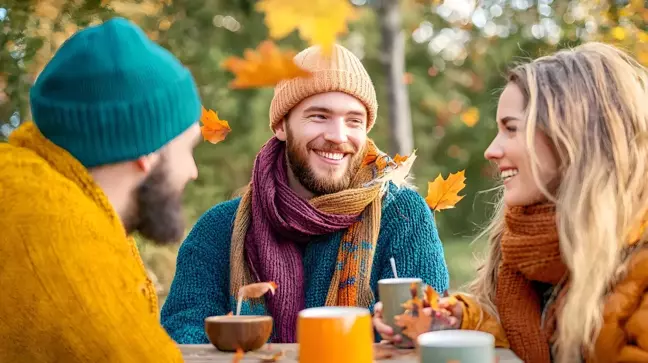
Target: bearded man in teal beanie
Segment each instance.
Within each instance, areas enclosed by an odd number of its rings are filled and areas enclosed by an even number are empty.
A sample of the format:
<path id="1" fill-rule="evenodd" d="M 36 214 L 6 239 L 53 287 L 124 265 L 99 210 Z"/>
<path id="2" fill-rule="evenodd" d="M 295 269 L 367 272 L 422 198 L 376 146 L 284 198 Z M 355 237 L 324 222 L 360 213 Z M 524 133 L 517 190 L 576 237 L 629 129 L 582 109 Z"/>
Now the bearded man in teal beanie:
<path id="1" fill-rule="evenodd" d="M 3 261 L 0 265 L 0 337 L 0 362 L 181 362 L 182 355 L 159 323 L 156 294 L 130 234 L 136 231 L 158 243 L 178 241 L 184 234 L 181 206 L 181 195 L 186 183 L 198 176 L 192 150 L 200 139 L 199 121 L 201 105 L 197 87 L 191 74 L 171 53 L 148 39 L 142 30 L 125 19 L 115 18 L 103 24 L 80 31 L 65 42 L 38 77 L 30 92 L 33 121 L 25 123 L 10 135 L 9 143 L 0 145 L 0 255 Z"/>

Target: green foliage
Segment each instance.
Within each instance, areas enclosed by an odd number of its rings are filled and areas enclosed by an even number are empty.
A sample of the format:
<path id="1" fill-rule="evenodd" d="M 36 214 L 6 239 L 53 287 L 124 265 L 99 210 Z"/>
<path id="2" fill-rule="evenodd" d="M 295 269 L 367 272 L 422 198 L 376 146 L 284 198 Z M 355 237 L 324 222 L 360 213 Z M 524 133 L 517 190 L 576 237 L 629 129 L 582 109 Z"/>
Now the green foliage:
<path id="1" fill-rule="evenodd" d="M 408 86 L 416 148 L 419 156 L 414 166 L 417 186 L 423 197 L 427 191 L 427 182 L 438 175 L 466 169 L 466 198 L 453 209 L 436 214 L 442 238 L 470 237 L 487 216 L 491 195 L 479 193 L 495 186 L 489 166 L 483 158 L 483 152 L 496 133 L 494 116 L 499 90 L 503 87 L 507 68 L 514 63 L 579 43 L 583 21 L 567 21 L 565 15 L 577 2 L 525 1 L 527 6 L 520 8 L 520 1 L 492 0 L 482 2 L 487 26 L 477 27 L 477 21 L 452 20 L 446 11 L 431 5 L 420 5 L 426 1 L 403 0 L 403 25 L 407 34 L 406 61 L 407 71 L 414 81 Z M 173 0 L 159 13 L 138 22 L 156 40 L 179 57 L 192 72 L 198 83 L 205 107 L 216 110 L 221 118 L 229 121 L 233 131 L 225 141 L 216 145 L 204 143 L 195 150 L 200 177 L 187 188 L 185 204 L 190 225 L 211 206 L 229 198 L 248 182 L 255 155 L 271 134 L 268 124 L 268 111 L 273 89 L 251 90 L 230 90 L 227 85 L 234 78 L 219 66 L 229 55 L 241 56 L 246 48 L 253 48 L 268 36 L 262 14 L 256 13 L 253 0 Z M 25 31 L 35 26 L 33 14 L 36 1 L 9 0 L 6 17 L 0 23 L 4 30 L 0 39 L 0 67 L 8 79 L 6 90 L 8 101 L 0 104 L 0 124 L 17 110 L 25 119 L 28 114 L 28 90 L 33 78 L 27 68 L 39 48 L 50 46 L 42 38 L 29 35 Z M 381 61 L 380 33 L 375 12 L 363 5 L 362 17 L 351 26 L 350 33 L 340 41 L 354 51 L 360 51 L 362 59 L 376 86 L 380 106 L 378 121 L 370 136 L 386 151 L 391 137 L 387 118 L 386 79 Z M 87 0 L 73 2 L 58 18 L 59 25 L 69 21 L 85 26 L 93 19 L 105 19 L 113 14 L 109 1 Z M 563 30 L 559 38 L 533 36 L 533 26 L 550 20 Z M 475 106 L 480 116 L 476 125 L 469 127 L 461 121 L 461 112 Z M 295 34 L 279 42 L 279 46 L 301 49 L 306 45 Z M 441 35 L 450 38 L 441 52 L 429 51 Z M 22 52 L 18 57 L 10 51 L 9 42 L 19 46 Z M 449 54 L 455 43 L 463 44 L 453 56 Z M 433 33 L 428 37 L 419 36 L 426 31 Z"/>

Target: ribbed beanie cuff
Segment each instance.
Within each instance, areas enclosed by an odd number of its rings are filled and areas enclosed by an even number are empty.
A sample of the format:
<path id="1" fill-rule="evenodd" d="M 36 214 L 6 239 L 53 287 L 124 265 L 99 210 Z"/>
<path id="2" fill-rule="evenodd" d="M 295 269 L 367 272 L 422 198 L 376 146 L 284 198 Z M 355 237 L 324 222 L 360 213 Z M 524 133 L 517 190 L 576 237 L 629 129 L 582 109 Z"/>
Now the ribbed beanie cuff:
<path id="1" fill-rule="evenodd" d="M 130 160 L 155 152 L 198 121 L 201 113 L 201 103 L 198 90 L 190 71 L 170 52 L 149 39 L 141 29 L 126 19 L 114 18 L 100 25 L 88 27 L 72 36 L 63 44 L 38 77 L 30 92 L 30 102 L 34 122 L 44 136 L 55 144 L 69 152 L 87 168 Z"/>
<path id="2" fill-rule="evenodd" d="M 367 110 L 367 133 L 372 129 L 376 119 L 378 106 L 374 86 L 366 70 L 360 61 L 352 52 L 340 45 L 336 44 L 331 55 L 327 57 L 321 53 L 321 48 L 317 46 L 310 47 L 297 54 L 294 59 L 295 63 L 302 68 L 312 73 L 311 77 L 300 77 L 282 81 L 276 86 L 269 113 L 271 129 L 275 129 L 288 112 L 303 100 L 317 94 L 329 92 L 343 92 L 355 97 L 363 103 Z"/>
<path id="3" fill-rule="evenodd" d="M 200 99 L 192 77 L 187 70 L 186 76 L 173 84 L 129 102 L 101 102 L 84 104 L 59 102 L 41 98 L 38 92 L 31 92 L 30 99 L 34 121 L 43 135 L 56 144 L 64 148 L 87 168 L 134 159 L 155 152 L 199 120 L 201 109 Z M 132 119 L 135 122 L 124 122 Z"/>

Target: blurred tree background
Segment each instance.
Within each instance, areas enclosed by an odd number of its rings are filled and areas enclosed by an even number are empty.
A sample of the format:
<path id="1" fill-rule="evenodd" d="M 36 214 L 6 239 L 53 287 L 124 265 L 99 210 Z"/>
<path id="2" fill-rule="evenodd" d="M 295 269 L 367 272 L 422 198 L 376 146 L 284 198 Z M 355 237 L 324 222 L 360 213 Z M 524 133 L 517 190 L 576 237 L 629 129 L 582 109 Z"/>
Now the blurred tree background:
<path id="1" fill-rule="evenodd" d="M 648 0 L 351 0 L 360 15 L 339 42 L 355 53 L 363 62 L 375 83 L 379 100 L 379 119 L 370 136 L 391 155 L 413 146 L 419 155 L 414 165 L 415 183 L 424 197 L 427 192 L 427 183 L 440 173 L 445 177 L 451 172 L 466 169 L 466 197 L 453 209 L 438 213 L 436 218 L 450 268 L 454 288 L 470 279 L 474 269 L 472 251 L 480 246 L 468 244 L 487 219 L 496 184 L 492 168 L 483 158 L 483 152 L 496 132 L 495 113 L 499 91 L 504 86 L 503 77 L 510 65 L 590 40 L 601 40 L 612 43 L 633 53 L 644 65 L 648 65 Z M 174 53 L 191 70 L 199 85 L 205 107 L 216 110 L 221 118 L 229 121 L 232 131 L 225 141 L 216 145 L 205 143 L 195 150 L 200 177 L 186 189 L 185 200 L 188 228 L 211 206 L 227 199 L 248 182 L 254 158 L 260 147 L 272 135 L 267 122 L 272 89 L 231 90 L 227 85 L 234 77 L 220 67 L 223 60 L 232 55 L 241 57 L 246 48 L 254 48 L 268 36 L 263 13 L 256 12 L 254 0 L 5 0 L 0 7 L 0 139 L 4 140 L 23 121 L 29 119 L 28 91 L 39 72 L 63 41 L 79 29 L 117 15 L 127 17 L 142 26 L 150 37 Z M 150 271 L 157 281 L 162 300 L 174 273 L 177 246 L 161 248 L 140 240 L 140 250 Z M 277 43 L 281 48 L 300 50 L 307 46 L 295 33 Z M 399 69 L 399 59 L 405 62 Z"/>

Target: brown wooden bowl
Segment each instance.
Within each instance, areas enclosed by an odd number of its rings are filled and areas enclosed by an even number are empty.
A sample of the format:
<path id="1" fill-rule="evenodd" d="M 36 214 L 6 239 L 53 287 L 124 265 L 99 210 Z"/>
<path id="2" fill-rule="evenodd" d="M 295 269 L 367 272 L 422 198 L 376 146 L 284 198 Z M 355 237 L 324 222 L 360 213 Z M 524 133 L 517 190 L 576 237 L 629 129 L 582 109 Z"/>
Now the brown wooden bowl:
<path id="1" fill-rule="evenodd" d="M 273 319 L 269 316 L 233 316 L 213 316 L 205 318 L 205 331 L 209 340 L 218 350 L 222 351 L 233 352 L 239 347 L 245 352 L 261 348 L 268 340 L 271 334 L 273 325 Z"/>

